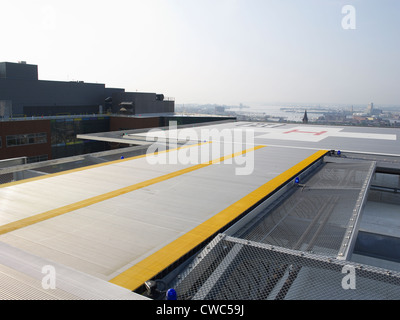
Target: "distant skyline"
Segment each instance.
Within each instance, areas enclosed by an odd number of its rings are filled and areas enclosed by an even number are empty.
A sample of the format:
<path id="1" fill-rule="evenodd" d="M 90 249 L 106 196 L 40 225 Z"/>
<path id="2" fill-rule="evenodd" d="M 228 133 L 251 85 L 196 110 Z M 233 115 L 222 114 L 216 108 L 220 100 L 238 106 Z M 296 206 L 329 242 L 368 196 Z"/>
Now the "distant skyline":
<path id="1" fill-rule="evenodd" d="M 303 0 L 135 0 L 93 1 L 15 0 L 0 2 L 2 39 L 0 61 L 16 62 L 22 60 L 39 66 L 39 79 L 46 80 L 98 82 L 110 87 L 124 88 L 128 91 L 155 92 L 175 98 L 177 104 L 191 103 L 259 106 L 266 104 L 286 104 L 290 103 L 366 105 L 372 101 L 377 105 L 400 105 L 400 0 Z M 341 11 L 346 4 L 355 8 L 355 29 L 344 29 L 341 22 L 348 16 Z"/>

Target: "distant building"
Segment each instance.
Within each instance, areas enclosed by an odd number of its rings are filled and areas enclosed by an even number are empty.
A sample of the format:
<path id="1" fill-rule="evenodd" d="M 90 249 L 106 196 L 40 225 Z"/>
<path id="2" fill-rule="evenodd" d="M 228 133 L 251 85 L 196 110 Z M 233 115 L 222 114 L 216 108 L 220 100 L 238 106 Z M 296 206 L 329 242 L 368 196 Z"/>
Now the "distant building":
<path id="1" fill-rule="evenodd" d="M 302 120 L 304 124 L 305 123 L 308 123 L 308 120 L 307 111 L 306 109 Z"/>
<path id="2" fill-rule="evenodd" d="M 225 111 L 225 107 L 223 106 L 216 106 L 215 109 L 215 113 L 218 114 L 223 114 Z"/>
<path id="3" fill-rule="evenodd" d="M 366 112 L 368 115 L 374 114 L 373 113 L 373 109 L 374 107 L 372 101 L 368 106 Z"/>

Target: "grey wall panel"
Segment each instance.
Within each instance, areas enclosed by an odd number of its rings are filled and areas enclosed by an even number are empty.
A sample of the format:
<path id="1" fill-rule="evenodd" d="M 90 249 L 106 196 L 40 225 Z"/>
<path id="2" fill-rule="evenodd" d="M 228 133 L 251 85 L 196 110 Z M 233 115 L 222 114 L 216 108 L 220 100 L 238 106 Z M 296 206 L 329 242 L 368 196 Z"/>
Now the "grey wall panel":
<path id="1" fill-rule="evenodd" d="M 120 109 L 120 103 L 125 102 L 133 102 L 135 111 L 133 112 L 137 115 L 151 113 L 159 113 L 174 112 L 174 101 L 163 101 L 157 100 L 157 93 L 129 92 L 125 92 L 123 93 L 113 93 L 113 107 L 112 109 L 114 113 L 118 113 Z"/>
<path id="2" fill-rule="evenodd" d="M 38 80 L 38 69 L 37 65 L 33 65 L 20 63 L 15 63 L 3 62 L 1 63 L 0 64 L 0 78 L 14 79 L 25 80 Z"/>
<path id="3" fill-rule="evenodd" d="M 13 115 L 24 114 L 24 107 L 58 107 L 89 106 L 96 107 L 97 111 L 100 105 L 105 105 L 105 99 L 112 89 L 106 89 L 104 84 L 98 84 L 71 82 L 47 81 L 11 80 L 0 79 L 0 100 L 11 100 L 13 105 Z M 53 112 L 50 114 L 56 114 L 59 112 Z M 122 89 L 113 89 L 119 91 Z"/>

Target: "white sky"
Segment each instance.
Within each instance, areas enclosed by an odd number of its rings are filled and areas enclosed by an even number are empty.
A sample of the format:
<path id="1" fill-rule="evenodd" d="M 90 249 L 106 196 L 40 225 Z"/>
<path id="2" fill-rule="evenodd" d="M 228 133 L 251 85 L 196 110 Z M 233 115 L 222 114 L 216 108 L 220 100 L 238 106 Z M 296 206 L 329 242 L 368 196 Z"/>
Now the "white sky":
<path id="1" fill-rule="evenodd" d="M 259 105 L 273 103 L 319 103 L 367 104 L 372 101 L 378 106 L 385 104 L 400 105 L 400 1 L 396 0 L 191 0 L 68 0 L 0 0 L 1 17 L 0 22 L 1 34 L 0 61 L 16 62 L 22 60 L 39 65 L 39 79 L 47 80 L 98 82 L 110 87 L 124 88 L 128 91 L 156 92 L 175 98 L 177 103 L 206 103 Z M 342 7 L 350 3 L 356 10 L 356 30 L 342 29 Z"/>

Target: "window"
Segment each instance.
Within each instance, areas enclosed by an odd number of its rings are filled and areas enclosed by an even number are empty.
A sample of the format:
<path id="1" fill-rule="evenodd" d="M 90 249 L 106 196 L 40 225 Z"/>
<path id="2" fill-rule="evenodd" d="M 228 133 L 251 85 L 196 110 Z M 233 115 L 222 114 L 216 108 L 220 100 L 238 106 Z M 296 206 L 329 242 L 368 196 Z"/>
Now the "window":
<path id="1" fill-rule="evenodd" d="M 37 133 L 35 137 L 35 144 L 47 143 L 47 134 L 45 133 Z"/>
<path id="2" fill-rule="evenodd" d="M 16 146 L 17 144 L 17 136 L 11 135 L 13 136 L 7 136 L 6 142 L 7 146 L 7 147 L 12 146 Z"/>
<path id="3" fill-rule="evenodd" d="M 7 147 L 20 146 L 25 145 L 38 144 L 47 143 L 47 134 L 45 133 L 34 133 L 32 134 L 31 134 L 10 135 L 6 137 L 6 143 Z"/>

